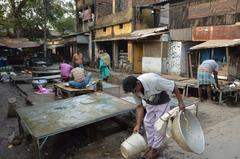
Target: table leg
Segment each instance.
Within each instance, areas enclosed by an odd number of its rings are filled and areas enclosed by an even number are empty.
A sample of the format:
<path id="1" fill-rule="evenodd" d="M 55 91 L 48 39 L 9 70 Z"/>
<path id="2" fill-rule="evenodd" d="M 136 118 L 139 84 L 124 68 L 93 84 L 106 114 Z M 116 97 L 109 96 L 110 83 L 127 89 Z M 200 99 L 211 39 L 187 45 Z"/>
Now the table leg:
<path id="1" fill-rule="evenodd" d="M 49 137 L 45 137 L 45 139 L 44 137 L 42 142 L 39 141 L 42 139 L 36 138 L 36 149 L 38 157 L 38 159 L 41 159 L 45 157 L 42 157 L 42 149 L 48 138 Z"/>
<path id="2" fill-rule="evenodd" d="M 182 98 L 184 98 L 186 94 L 186 86 L 184 87 L 183 88 Z"/>
<path id="3" fill-rule="evenodd" d="M 219 92 L 219 104 L 222 104 L 222 94 L 223 94 L 221 90 Z"/>
<path id="4" fill-rule="evenodd" d="M 196 108 L 196 116 L 198 117 L 199 106 L 199 102 L 197 102 L 196 104 L 195 102 Z"/>
<path id="5" fill-rule="evenodd" d="M 18 121 L 19 135 L 25 136 L 24 135 L 24 130 L 21 124 L 21 120 L 19 116 L 17 116 Z"/>
<path id="6" fill-rule="evenodd" d="M 189 87 L 190 86 L 186 85 L 186 97 L 188 97 Z"/>
<path id="7" fill-rule="evenodd" d="M 235 103 L 239 102 L 238 101 L 238 89 L 235 93 Z"/>
<path id="8" fill-rule="evenodd" d="M 120 85 L 118 88 L 118 96 L 120 99 Z"/>

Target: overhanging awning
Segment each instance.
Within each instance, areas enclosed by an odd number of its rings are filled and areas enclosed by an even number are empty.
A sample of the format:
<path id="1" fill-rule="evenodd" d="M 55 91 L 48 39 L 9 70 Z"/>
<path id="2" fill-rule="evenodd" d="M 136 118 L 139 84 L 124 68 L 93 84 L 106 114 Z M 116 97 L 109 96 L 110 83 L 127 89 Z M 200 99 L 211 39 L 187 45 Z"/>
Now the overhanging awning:
<path id="1" fill-rule="evenodd" d="M 95 42 L 100 42 L 109 41 L 122 40 L 128 40 L 128 37 L 117 37 L 115 38 L 111 38 L 101 39 L 97 39 L 93 41 Z"/>
<path id="2" fill-rule="evenodd" d="M 38 47 L 41 45 L 36 42 L 29 41 L 28 39 L 24 38 L 13 39 L 7 38 L 0 38 L 0 46 L 4 46 L 10 48 L 29 48 Z"/>
<path id="3" fill-rule="evenodd" d="M 148 37 L 160 35 L 166 33 L 168 30 L 167 26 L 163 27 L 153 28 L 147 29 L 137 30 L 131 33 L 130 35 L 122 37 L 109 38 L 103 39 L 97 39 L 93 41 L 97 42 L 109 41 L 122 40 L 135 40 L 148 38 Z"/>
<path id="4" fill-rule="evenodd" d="M 165 27 L 152 28 L 148 29 L 137 30 L 131 33 L 129 38 L 127 39 L 132 40 L 143 39 L 151 36 L 155 36 L 160 35 L 167 32 L 168 29 L 166 25 Z"/>
<path id="5" fill-rule="evenodd" d="M 205 42 L 192 47 L 189 49 L 192 50 L 205 49 L 212 48 L 227 47 L 240 45 L 240 39 L 235 39 L 233 40 L 210 40 Z"/>

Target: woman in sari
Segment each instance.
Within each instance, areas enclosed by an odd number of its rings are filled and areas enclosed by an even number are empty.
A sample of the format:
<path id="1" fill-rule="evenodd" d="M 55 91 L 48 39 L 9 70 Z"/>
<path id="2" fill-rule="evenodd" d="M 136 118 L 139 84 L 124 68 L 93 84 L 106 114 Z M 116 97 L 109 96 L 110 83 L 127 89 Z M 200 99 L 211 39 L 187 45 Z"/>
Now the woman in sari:
<path id="1" fill-rule="evenodd" d="M 99 63 L 100 75 L 100 79 L 106 81 L 107 81 L 109 76 L 110 76 L 110 57 L 109 55 L 106 51 L 100 50 L 98 56 Z"/>

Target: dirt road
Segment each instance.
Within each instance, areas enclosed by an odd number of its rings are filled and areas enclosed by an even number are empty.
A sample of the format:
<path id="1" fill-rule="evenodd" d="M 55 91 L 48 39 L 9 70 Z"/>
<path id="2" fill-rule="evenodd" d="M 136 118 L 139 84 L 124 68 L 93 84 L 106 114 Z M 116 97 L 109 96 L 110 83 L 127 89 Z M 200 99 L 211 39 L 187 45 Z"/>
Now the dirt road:
<path id="1" fill-rule="evenodd" d="M 240 146 L 240 131 L 238 122 L 239 122 L 240 107 L 234 106 L 219 105 L 207 103 L 201 103 L 199 107 L 199 119 L 204 130 L 206 141 L 206 147 L 205 152 L 201 155 L 197 155 L 185 152 L 178 147 L 174 141 L 168 140 L 166 145 L 164 145 L 162 154 L 158 159 L 207 159 L 205 158 L 212 159 L 235 159 L 240 158 L 239 148 Z M 61 134 L 50 140 L 48 145 L 44 150 L 45 158 L 67 159 L 96 159 L 118 159 L 122 158 L 119 149 L 120 143 L 131 134 L 131 129 L 122 131 L 114 122 L 107 121 L 97 125 L 100 127 L 102 136 L 98 137 L 98 139 L 92 143 L 86 142 L 86 137 L 77 130 L 65 134 Z M 25 102 L 15 88 L 7 83 L 0 84 L 0 159 L 31 159 L 35 158 L 35 153 L 33 143 L 29 144 L 23 143 L 17 146 L 9 147 L 8 139 L 11 134 L 18 131 L 17 127 L 17 123 L 15 118 L 10 119 L 6 118 L 7 110 L 7 98 L 16 96 L 19 106 L 25 106 Z M 85 144 L 78 144 L 83 143 Z"/>

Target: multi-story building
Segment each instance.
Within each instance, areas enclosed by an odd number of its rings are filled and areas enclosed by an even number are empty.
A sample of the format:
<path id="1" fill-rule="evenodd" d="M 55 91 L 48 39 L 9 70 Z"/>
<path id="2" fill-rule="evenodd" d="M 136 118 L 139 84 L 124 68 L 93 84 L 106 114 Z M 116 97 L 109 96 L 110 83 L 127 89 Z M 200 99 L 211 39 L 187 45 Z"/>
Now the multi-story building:
<path id="1" fill-rule="evenodd" d="M 99 0 L 95 0 L 95 25 L 94 29 L 95 35 L 94 39 L 95 53 L 99 48 L 103 48 L 110 54 L 112 61 L 112 68 L 117 69 L 127 69 L 129 72 L 131 68 L 134 73 L 140 73 L 146 71 L 150 71 L 161 72 L 161 67 L 162 57 L 166 57 L 168 48 L 167 46 L 167 42 L 162 42 L 161 35 L 167 31 L 168 19 L 168 5 L 166 0 Z M 166 16 L 161 16 L 163 12 Z"/>
<path id="2" fill-rule="evenodd" d="M 219 73 L 221 75 L 226 77 L 237 76 L 240 68 L 238 64 L 239 54 L 239 41 L 240 35 L 239 31 L 240 27 L 237 23 L 240 18 L 240 0 L 197 0 L 199 1 L 187 0 L 180 1 L 174 0 L 176 1 L 170 1 L 170 33 L 172 42 L 170 45 L 170 50 L 169 55 L 170 70 L 179 74 L 188 72 L 187 67 L 189 61 L 189 74 L 192 76 L 196 75 L 198 65 L 205 59 L 215 58 L 221 67 Z M 177 63 L 173 63 L 173 61 L 180 61 Z M 186 54 L 190 52 L 188 57 Z"/>
<path id="3" fill-rule="evenodd" d="M 63 58 L 66 59 L 71 60 L 72 57 L 75 52 L 79 52 L 83 53 L 83 58 L 84 64 L 88 64 L 91 62 L 92 52 L 92 34 L 91 29 L 94 25 L 94 0 L 75 0 L 76 10 L 76 32 L 72 34 L 65 36 L 62 37 L 64 41 Z"/>

